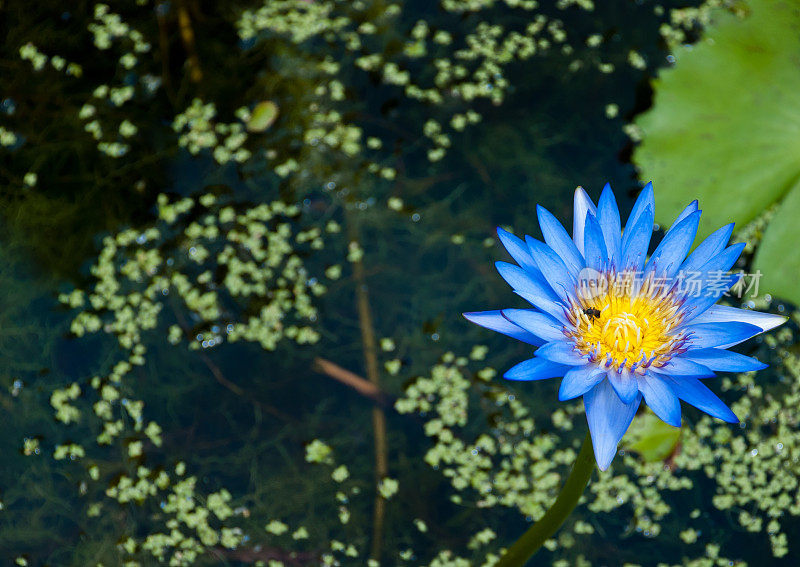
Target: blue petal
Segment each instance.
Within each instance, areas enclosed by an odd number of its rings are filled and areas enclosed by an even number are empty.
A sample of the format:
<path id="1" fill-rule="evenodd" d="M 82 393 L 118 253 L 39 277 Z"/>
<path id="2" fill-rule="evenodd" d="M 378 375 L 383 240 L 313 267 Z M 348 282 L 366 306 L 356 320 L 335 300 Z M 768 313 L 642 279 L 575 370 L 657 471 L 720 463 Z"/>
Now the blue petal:
<path id="1" fill-rule="evenodd" d="M 746 244 L 744 243 L 737 243 L 726 248 L 706 262 L 698 271 L 706 279 L 717 276 L 720 272 L 727 272 L 735 264 Z"/>
<path id="2" fill-rule="evenodd" d="M 729 290 L 741 278 L 741 274 L 705 274 L 701 280 L 702 288 L 704 293 L 695 296 L 687 295 L 684 303 L 683 310 L 685 314 L 684 318 L 684 322 L 690 321 L 704 312 L 717 302 L 723 294 Z"/>
<path id="3" fill-rule="evenodd" d="M 584 395 L 584 400 L 588 424 L 591 434 L 596 459 L 600 470 L 606 470 L 615 456 L 619 442 L 628 428 L 640 404 L 641 397 L 637 395 L 633 402 L 626 404 L 622 402 L 614 391 L 608 380 L 604 380 Z"/>
<path id="4" fill-rule="evenodd" d="M 694 323 L 719 322 L 746 322 L 760 327 L 762 332 L 770 330 L 786 322 L 789 318 L 779 315 L 766 313 L 721 305 L 713 305 L 704 312 L 693 319 Z"/>
<path id="5" fill-rule="evenodd" d="M 608 261 L 608 254 L 603 233 L 597 219 L 590 215 L 586 217 L 584 254 L 586 261 L 586 267 L 600 271 L 604 269 Z"/>
<path id="6" fill-rule="evenodd" d="M 654 220 L 654 216 L 653 209 L 649 207 L 639 215 L 637 222 L 632 225 L 629 221 L 626 227 L 623 237 L 622 250 L 623 257 L 622 260 L 622 269 L 637 272 L 641 272 L 644 266 L 653 232 Z"/>
<path id="7" fill-rule="evenodd" d="M 745 245 L 744 243 L 738 243 L 727 248 L 707 261 L 699 270 L 691 271 L 684 270 L 682 266 L 677 278 L 681 281 L 678 288 L 688 300 L 687 304 L 692 303 L 702 303 L 708 308 L 716 299 L 710 303 L 708 297 L 718 296 L 722 294 L 721 287 L 727 285 L 727 281 L 733 278 L 738 279 L 740 275 L 727 272 L 735 263 Z"/>
<path id="8" fill-rule="evenodd" d="M 545 313 L 551 316 L 565 325 L 569 323 L 566 310 L 556 297 L 551 301 L 542 299 L 542 294 L 536 294 L 518 290 L 514 290 L 515 293 Z M 546 289 L 548 294 L 552 294 L 552 290 L 545 283 Z"/>
<path id="9" fill-rule="evenodd" d="M 608 379 L 617 395 L 623 403 L 631 403 L 636 397 L 638 393 L 638 387 L 636 379 L 627 369 L 624 368 L 620 371 L 612 370 L 607 372 Z"/>
<path id="10" fill-rule="evenodd" d="M 620 260 L 621 240 L 621 225 L 619 209 L 612 190 L 610 184 L 606 184 L 599 200 L 597 218 L 604 236 L 606 248 L 610 260 L 614 265 Z"/>
<path id="11" fill-rule="evenodd" d="M 563 376 L 571 367 L 554 363 L 548 360 L 540 358 L 531 358 L 520 363 L 514 366 L 504 374 L 504 378 L 511 380 L 524 381 L 528 381 L 546 379 Z"/>
<path id="12" fill-rule="evenodd" d="M 681 411 L 679 399 L 670 387 L 660 377 L 652 375 L 646 375 L 642 376 L 637 376 L 638 386 L 644 397 L 645 401 L 652 411 L 667 424 L 677 427 L 681 426 Z"/>
<path id="13" fill-rule="evenodd" d="M 496 267 L 501 276 L 512 288 L 516 293 L 544 312 L 548 313 L 563 323 L 568 321 L 563 307 L 559 302 L 559 298 L 555 295 L 541 274 L 536 275 L 517 266 L 506 262 L 496 262 Z"/>
<path id="14" fill-rule="evenodd" d="M 647 264 L 646 274 L 653 272 L 658 276 L 673 277 L 679 270 L 696 236 L 700 215 L 698 210 L 689 215 L 676 226 L 667 233 L 651 256 Z"/>
<path id="15" fill-rule="evenodd" d="M 576 281 L 559 256 L 550 247 L 543 243 L 534 239 L 528 239 L 527 243 L 534 260 L 541 270 L 544 278 L 559 297 L 565 299 L 569 297 L 570 291 L 574 290 Z"/>
<path id="16" fill-rule="evenodd" d="M 714 232 L 701 243 L 697 247 L 684 262 L 681 266 L 681 271 L 687 272 L 698 271 L 707 262 L 724 250 L 734 228 L 734 223 L 730 223 Z"/>
<path id="17" fill-rule="evenodd" d="M 634 205 L 626 223 L 625 230 L 626 233 L 630 232 L 634 226 L 638 223 L 642 214 L 649 208 L 651 212 L 655 210 L 654 194 L 652 184 L 652 182 L 648 182 L 640 193 Z M 653 224 L 651 221 L 650 225 L 651 233 Z"/>
<path id="18" fill-rule="evenodd" d="M 679 398 L 714 417 L 718 418 L 731 423 L 737 423 L 739 420 L 731 410 L 709 389 L 697 379 L 686 377 L 676 377 L 662 376 L 662 378 Z"/>
<path id="19" fill-rule="evenodd" d="M 503 279 L 516 291 L 520 291 L 524 292 L 530 296 L 536 298 L 536 302 L 528 300 L 538 306 L 537 302 L 547 302 L 551 303 L 559 300 L 557 296 L 553 293 L 550 287 L 541 275 L 533 274 L 513 264 L 499 261 L 495 263 L 496 268 Z"/>
<path id="20" fill-rule="evenodd" d="M 692 350 L 679 357 L 705 366 L 712 370 L 727 372 L 742 372 L 762 370 L 768 366 L 768 365 L 750 357 L 734 352 L 713 348 Z"/>
<path id="21" fill-rule="evenodd" d="M 537 204 L 537 212 L 539 224 L 544 238 L 548 246 L 554 250 L 572 272 L 577 275 L 585 264 L 583 257 L 564 228 L 552 214 L 543 207 Z"/>
<path id="22" fill-rule="evenodd" d="M 656 372 L 680 376 L 691 376 L 697 378 L 708 378 L 716 375 L 707 367 L 701 364 L 680 356 L 675 356 L 669 362 L 659 367 L 652 367 L 652 370 Z"/>
<path id="23" fill-rule="evenodd" d="M 546 314 L 532 310 L 522 309 L 506 309 L 502 311 L 502 315 L 513 323 L 537 336 L 541 338 L 546 342 L 561 340 L 566 338 L 561 324 Z"/>
<path id="24" fill-rule="evenodd" d="M 689 350 L 713 347 L 730 344 L 737 344 L 744 341 L 761 332 L 761 328 L 748 323 L 731 322 L 727 323 L 696 323 L 682 327 L 682 329 L 690 333 L 688 346 Z"/>
<path id="25" fill-rule="evenodd" d="M 571 366 L 580 366 L 587 363 L 587 358 L 576 350 L 573 343 L 562 341 L 556 341 L 545 344 L 536 351 L 536 357 L 542 357 L 554 362 Z"/>
<path id="26" fill-rule="evenodd" d="M 583 395 L 605 378 L 605 370 L 595 364 L 588 364 L 578 367 L 572 367 L 563 377 L 559 390 L 559 401 L 565 401 Z"/>
<path id="27" fill-rule="evenodd" d="M 466 319 L 476 324 L 535 346 L 542 345 L 544 341 L 531 333 L 514 324 L 502 316 L 501 311 L 470 312 L 462 314 Z"/>
<path id="28" fill-rule="evenodd" d="M 708 296 L 714 296 L 719 297 L 724 291 L 720 292 L 720 287 L 728 285 L 725 291 L 730 288 L 728 281 L 736 282 L 742 274 L 733 274 L 728 271 L 736 263 L 746 243 L 737 243 L 727 248 L 706 262 L 698 271 L 686 271 L 682 268 L 678 276 L 681 280 L 681 288 L 683 288 L 683 294 L 690 302 L 697 303 L 699 299 L 706 299 L 700 302 L 707 307 L 714 303 L 708 303 L 708 299 L 703 298 L 702 291 Z"/>
<path id="29" fill-rule="evenodd" d="M 575 191 L 574 198 L 573 235 L 573 240 L 576 247 L 582 255 L 584 251 L 584 232 L 587 215 L 596 215 L 596 207 L 582 187 L 578 187 Z"/>
<path id="30" fill-rule="evenodd" d="M 511 233 L 499 227 L 497 227 L 497 233 L 500 241 L 515 261 L 523 268 L 537 273 L 538 269 L 531 256 L 527 246 L 524 241 Z"/>
<path id="31" fill-rule="evenodd" d="M 668 232 L 675 228 L 686 218 L 691 214 L 698 210 L 698 201 L 694 200 L 679 214 L 667 232 Z"/>

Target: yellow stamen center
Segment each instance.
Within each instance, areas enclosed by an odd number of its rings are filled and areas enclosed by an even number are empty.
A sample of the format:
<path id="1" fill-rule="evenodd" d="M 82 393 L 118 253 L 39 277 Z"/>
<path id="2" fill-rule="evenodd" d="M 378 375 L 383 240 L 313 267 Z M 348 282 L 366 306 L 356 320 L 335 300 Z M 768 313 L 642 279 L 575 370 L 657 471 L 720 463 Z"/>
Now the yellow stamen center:
<path id="1" fill-rule="evenodd" d="M 669 361 L 672 356 L 680 352 L 685 341 L 685 334 L 674 330 L 680 323 L 683 316 L 680 310 L 681 304 L 667 288 L 658 285 L 652 277 L 635 286 L 632 274 L 598 274 L 591 287 L 579 287 L 576 299 L 570 307 L 568 318 L 574 329 L 568 332 L 575 342 L 577 349 L 592 361 L 620 371 L 624 367 L 631 371 L 641 371 L 650 366 L 661 366 Z"/>

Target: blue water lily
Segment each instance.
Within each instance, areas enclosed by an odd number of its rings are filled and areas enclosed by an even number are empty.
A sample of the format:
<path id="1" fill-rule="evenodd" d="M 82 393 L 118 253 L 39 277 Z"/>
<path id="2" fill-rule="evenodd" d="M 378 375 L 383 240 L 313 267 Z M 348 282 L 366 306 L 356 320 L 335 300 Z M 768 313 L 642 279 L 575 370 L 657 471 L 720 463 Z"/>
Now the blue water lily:
<path id="1" fill-rule="evenodd" d="M 507 309 L 463 314 L 469 321 L 538 347 L 533 358 L 521 362 L 506 372 L 505 379 L 532 380 L 562 377 L 558 399 L 568 400 L 582 396 L 597 463 L 602 471 L 608 467 L 642 400 L 667 424 L 681 426 L 680 399 L 726 422 L 738 422 L 736 415 L 700 380 L 715 376 L 715 371 L 740 372 L 764 369 L 766 365 L 753 358 L 724 350 L 783 323 L 785 317 L 715 304 L 741 277 L 730 272 L 745 244 L 728 245 L 733 223 L 718 229 L 689 253 L 695 238 L 701 213 L 695 200 L 678 217 L 648 259 L 648 253 L 654 222 L 654 198 L 651 183 L 639 195 L 623 231 L 619 211 L 610 185 L 606 185 L 596 206 L 581 187 L 575 191 L 572 238 L 552 214 L 539 205 L 537 212 L 544 243 L 528 236 L 523 240 L 500 228 L 499 238 L 518 265 L 497 261 L 497 270 L 516 293 L 533 305 L 533 309 Z"/>

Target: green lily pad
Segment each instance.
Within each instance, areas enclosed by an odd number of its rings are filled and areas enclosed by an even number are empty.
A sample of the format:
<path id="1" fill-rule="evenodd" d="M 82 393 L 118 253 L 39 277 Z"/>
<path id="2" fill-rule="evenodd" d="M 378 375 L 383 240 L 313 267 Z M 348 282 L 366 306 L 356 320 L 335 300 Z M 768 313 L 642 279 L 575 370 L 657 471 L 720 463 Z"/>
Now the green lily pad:
<path id="1" fill-rule="evenodd" d="M 680 438 L 680 428 L 674 427 L 665 423 L 648 409 L 641 414 L 637 415 L 623 438 L 621 444 L 626 449 L 638 453 L 644 461 L 649 462 L 661 461 L 669 457 L 675 449 Z"/>
<path id="2" fill-rule="evenodd" d="M 669 224 L 688 202 L 698 199 L 703 210 L 700 237 L 733 220 L 741 226 L 778 201 L 783 200 L 758 249 L 755 267 L 762 271 L 761 292 L 767 291 L 800 304 L 800 286 L 795 285 L 800 269 L 800 223 L 795 220 L 800 214 L 800 192 L 795 188 L 800 178 L 800 2 L 785 0 L 749 0 L 744 18 L 720 9 L 713 16 L 703 38 L 696 45 L 680 47 L 675 51 L 676 65 L 663 71 L 655 84 L 654 107 L 636 120 L 643 133 L 643 142 L 633 156 L 643 179 L 654 181 L 657 221 Z"/>
<path id="3" fill-rule="evenodd" d="M 247 130 L 253 132 L 262 132 L 270 128 L 277 118 L 279 113 L 279 108 L 277 104 L 268 100 L 258 103 L 253 110 L 247 123 Z"/>

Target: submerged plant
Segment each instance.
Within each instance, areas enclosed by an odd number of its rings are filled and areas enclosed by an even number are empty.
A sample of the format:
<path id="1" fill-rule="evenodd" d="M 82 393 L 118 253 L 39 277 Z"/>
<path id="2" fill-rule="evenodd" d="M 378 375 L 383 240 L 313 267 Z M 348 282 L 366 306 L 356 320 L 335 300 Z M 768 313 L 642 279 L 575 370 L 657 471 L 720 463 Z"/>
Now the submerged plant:
<path id="1" fill-rule="evenodd" d="M 688 255 L 696 235 L 701 212 L 695 200 L 682 211 L 651 256 L 647 257 L 654 220 L 654 197 L 651 183 L 646 186 L 637 199 L 623 233 L 618 207 L 611 188 L 607 184 L 596 207 L 582 188 L 575 190 L 573 238 L 546 209 L 538 206 L 538 216 L 545 243 L 527 236 L 524 241 L 499 228 L 499 238 L 519 266 L 504 262 L 496 263 L 502 277 L 535 308 L 464 313 L 469 320 L 537 347 L 534 357 L 512 367 L 504 376 L 512 380 L 537 380 L 563 376 L 558 395 L 561 401 L 583 396 L 594 455 L 601 471 L 607 469 L 642 400 L 665 422 L 678 428 L 681 424 L 680 399 L 723 421 L 738 422 L 736 415 L 700 380 L 714 376 L 714 371 L 743 372 L 763 369 L 767 366 L 757 360 L 726 349 L 785 322 L 786 317 L 714 305 L 743 275 L 729 272 L 745 244 L 727 246 L 734 224 L 720 228 Z M 508 552 L 505 566 L 526 559 L 563 520 L 576 504 L 591 474 L 592 450 L 586 442 L 561 493 L 550 513 L 531 529 L 539 531 L 535 544 L 525 536 Z"/>

